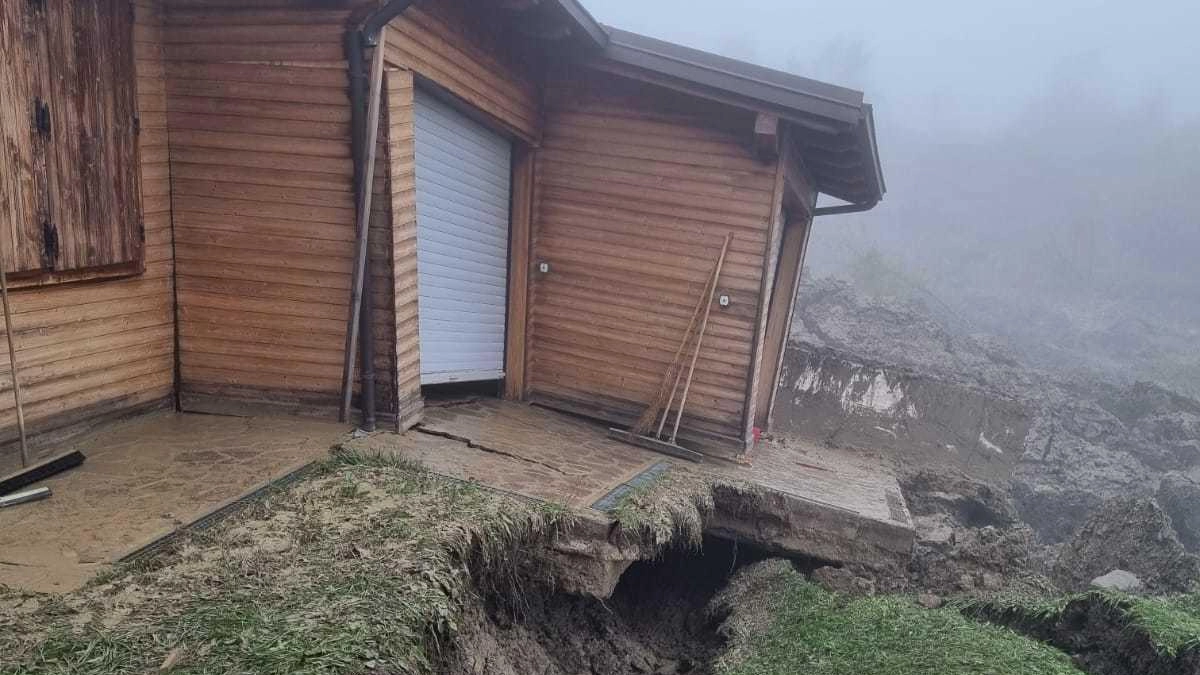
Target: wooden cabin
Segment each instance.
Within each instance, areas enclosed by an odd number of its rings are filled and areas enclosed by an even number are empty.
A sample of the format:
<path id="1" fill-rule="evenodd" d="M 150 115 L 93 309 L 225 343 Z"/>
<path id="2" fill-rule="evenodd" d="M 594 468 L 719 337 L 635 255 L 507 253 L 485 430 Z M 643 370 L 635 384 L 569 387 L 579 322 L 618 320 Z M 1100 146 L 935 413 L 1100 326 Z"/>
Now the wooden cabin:
<path id="1" fill-rule="evenodd" d="M 103 420 L 158 406 L 236 414 L 265 411 L 337 417 L 344 398 L 348 344 L 355 406 L 397 431 L 417 424 L 429 386 L 490 381 L 500 395 L 627 426 L 654 394 L 687 328 L 727 233 L 734 237 L 720 278 L 683 425 L 687 441 L 712 452 L 740 452 L 769 421 L 791 307 L 814 216 L 873 207 L 884 194 L 871 113 L 861 93 L 603 27 L 572 0 L 43 0 L 4 3 L 0 11 L 0 246 L 11 291 L 12 327 L 29 431 L 44 444 Z M 8 375 L 0 377 L 0 440 L 11 443 L 17 431 Z M 838 198 L 845 206 L 816 208 L 819 193 Z M 355 311 L 358 280 L 365 300 Z"/>

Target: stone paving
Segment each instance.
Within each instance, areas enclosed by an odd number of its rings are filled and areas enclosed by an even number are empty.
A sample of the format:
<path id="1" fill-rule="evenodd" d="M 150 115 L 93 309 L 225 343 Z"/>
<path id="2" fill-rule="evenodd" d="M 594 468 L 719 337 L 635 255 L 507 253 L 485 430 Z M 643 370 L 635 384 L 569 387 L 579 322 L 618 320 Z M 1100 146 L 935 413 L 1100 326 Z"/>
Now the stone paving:
<path id="1" fill-rule="evenodd" d="M 41 592 L 62 592 L 74 589 L 115 560 L 241 496 L 322 457 L 349 430 L 344 426 L 320 421 L 181 414 L 167 411 L 145 415 L 107 426 L 77 439 L 61 450 L 81 449 L 88 459 L 79 467 L 37 484 L 50 487 L 54 494 L 47 500 L 0 510 L 0 584 Z"/>
<path id="2" fill-rule="evenodd" d="M 609 439 L 604 425 L 527 404 L 482 399 L 428 405 L 422 425 L 406 434 L 376 433 L 350 443 L 351 447 L 396 453 L 420 462 L 434 472 L 530 498 L 561 503 L 604 523 L 608 517 L 591 506 L 653 467 L 656 472 L 704 472 L 727 483 L 754 486 L 768 496 L 753 512 L 714 514 L 713 532 L 761 544 L 777 544 L 781 551 L 847 561 L 907 555 L 913 529 L 896 480 L 868 456 L 794 441 L 764 441 L 749 454 L 749 465 L 714 460 L 694 464 Z M 0 511 L 0 584 L 33 591 L 60 592 L 74 589 L 115 560 L 327 454 L 331 447 L 347 439 L 346 426 L 304 419 L 244 418 L 159 412 L 107 426 L 72 443 L 89 457 L 83 466 L 43 482 L 55 492 L 51 499 Z"/>
<path id="3" fill-rule="evenodd" d="M 438 434 L 451 443 L 437 443 L 438 451 L 425 450 L 421 457 L 436 471 L 444 471 L 514 492 L 575 506 L 588 506 L 620 484 L 657 463 L 666 461 L 686 470 L 702 470 L 800 498 L 854 511 L 870 518 L 907 524 L 908 513 L 897 513 L 886 496 L 889 490 L 900 496 L 896 479 L 868 459 L 843 450 L 829 449 L 794 439 L 763 441 L 748 456 L 748 465 L 712 459 L 700 465 L 659 454 L 608 438 L 603 425 L 534 406 L 484 398 L 469 403 L 428 408 L 420 428 L 429 434 Z M 423 446 L 430 441 L 415 436 L 412 446 Z M 524 470 L 515 471 L 513 465 L 524 465 Z"/>
<path id="4" fill-rule="evenodd" d="M 730 534 L 742 534 L 766 544 L 776 538 L 784 551 L 845 561 L 840 555 L 868 558 L 907 556 L 912 541 L 912 523 L 897 480 L 870 457 L 791 439 L 763 441 L 748 455 L 749 465 L 711 459 L 697 464 L 659 454 L 607 438 L 607 428 L 597 423 L 534 406 L 491 399 L 428 407 L 419 429 L 404 435 L 384 434 L 371 437 L 368 446 L 376 450 L 394 451 L 418 460 L 437 473 L 485 484 L 493 488 L 585 509 L 651 467 L 667 463 L 674 472 L 702 472 L 731 484 L 749 485 L 770 495 L 768 513 L 747 514 L 745 522 L 718 515 L 718 526 Z M 772 536 L 773 527 L 783 528 Z"/>

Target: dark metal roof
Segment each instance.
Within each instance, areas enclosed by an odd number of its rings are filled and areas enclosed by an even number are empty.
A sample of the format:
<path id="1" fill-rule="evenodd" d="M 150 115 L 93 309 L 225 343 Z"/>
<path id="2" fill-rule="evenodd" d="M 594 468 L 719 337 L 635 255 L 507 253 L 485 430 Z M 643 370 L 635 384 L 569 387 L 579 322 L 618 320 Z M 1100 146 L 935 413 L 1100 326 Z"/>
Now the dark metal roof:
<path id="1" fill-rule="evenodd" d="M 872 205 L 880 200 L 886 190 L 876 143 L 872 107 L 866 103 L 862 92 L 798 76 L 625 31 L 608 27 L 609 41 L 603 53 L 604 60 L 651 74 L 666 86 L 677 85 L 692 93 L 708 96 L 750 109 L 776 114 L 792 123 L 804 162 L 811 173 L 819 191 L 854 204 Z"/>

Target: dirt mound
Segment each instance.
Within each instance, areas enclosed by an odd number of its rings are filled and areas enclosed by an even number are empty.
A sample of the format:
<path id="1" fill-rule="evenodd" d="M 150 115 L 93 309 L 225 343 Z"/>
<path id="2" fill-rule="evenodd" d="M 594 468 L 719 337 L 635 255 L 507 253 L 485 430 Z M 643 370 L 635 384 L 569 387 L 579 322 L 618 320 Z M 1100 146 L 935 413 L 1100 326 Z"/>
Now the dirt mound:
<path id="1" fill-rule="evenodd" d="M 902 489 L 911 513 L 915 516 L 933 516 L 940 515 L 950 518 L 956 527 L 1006 527 L 1019 523 L 1020 519 L 1009 495 L 1002 489 L 988 483 L 972 479 L 962 474 L 923 470 L 902 479 Z"/>
<path id="2" fill-rule="evenodd" d="M 1192 553 L 1200 553 L 1200 480 L 1181 474 L 1170 474 L 1163 481 L 1158 492 L 1158 501 L 1171 519 L 1174 528 L 1182 544 Z"/>
<path id="3" fill-rule="evenodd" d="M 1189 546 L 1200 546 L 1200 527 L 1187 516 L 1188 486 L 1167 478 L 1174 473 L 1200 483 L 1200 402 L 1155 384 L 1106 381 L 1093 374 L 1035 368 L 999 338 L 980 334 L 931 297 L 864 296 L 843 280 L 821 279 L 803 285 L 785 363 L 786 377 L 775 413 L 778 431 L 875 454 L 906 472 L 916 467 L 951 468 L 997 484 L 1008 483 L 1021 519 L 1030 525 L 1044 544 L 1065 542 L 1107 500 L 1125 496 L 1152 497 L 1161 493 Z"/>
<path id="4" fill-rule="evenodd" d="M 904 479 L 902 486 L 907 503 L 914 516 L 917 538 L 908 572 L 910 588 L 940 594 L 981 590 L 992 591 L 1037 576 L 1040 549 L 1030 528 L 1021 523 L 1007 492 L 992 485 L 958 474 L 946 474 L 925 470 Z M 1044 585 L 1040 580 L 1034 580 L 1035 585 Z"/>
<path id="5" fill-rule="evenodd" d="M 1116 569 L 1127 570 L 1139 578 L 1150 592 L 1187 592 L 1200 582 L 1200 558 L 1187 552 L 1178 538 L 1169 518 L 1158 503 L 1151 499 L 1122 498 L 1109 501 L 1088 520 L 1061 552 L 1054 570 L 1056 579 L 1069 590 L 1085 590 L 1092 580 Z"/>

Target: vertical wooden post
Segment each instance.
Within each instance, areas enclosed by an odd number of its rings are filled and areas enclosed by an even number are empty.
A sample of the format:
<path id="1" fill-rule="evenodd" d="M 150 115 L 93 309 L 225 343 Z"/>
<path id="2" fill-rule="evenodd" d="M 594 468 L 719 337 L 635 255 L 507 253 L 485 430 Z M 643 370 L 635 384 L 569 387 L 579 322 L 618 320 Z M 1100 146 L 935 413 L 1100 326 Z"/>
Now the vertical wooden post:
<path id="1" fill-rule="evenodd" d="M 4 251 L 0 248 L 0 294 L 2 294 L 2 302 L 8 351 L 10 360 L 10 367 L 19 437 L 20 453 L 22 468 L 28 467 L 29 459 L 19 373 L 16 357 L 7 281 L 7 265 L 3 263 Z"/>
<path id="2" fill-rule="evenodd" d="M 782 240 L 783 218 L 783 202 L 786 185 L 786 164 L 791 158 L 784 137 L 784 149 L 776 162 L 776 174 L 771 205 L 770 219 L 764 256 L 763 272 L 759 294 L 759 305 L 744 403 L 744 426 L 743 441 L 749 446 L 756 417 L 756 395 L 762 375 L 763 355 L 770 301 L 772 295 Z"/>
<path id="3" fill-rule="evenodd" d="M 800 280 L 805 252 L 811 231 L 812 219 L 806 213 L 799 218 L 793 218 L 785 225 L 776 281 L 769 307 L 761 378 L 755 396 L 755 410 L 754 425 L 764 430 L 769 428 L 782 363 L 794 310 L 795 299 Z"/>
<path id="4" fill-rule="evenodd" d="M 512 203 L 510 223 L 510 242 L 504 398 L 518 401 L 524 397 L 525 385 L 529 281 L 532 263 L 531 256 L 534 170 L 535 150 L 529 146 L 519 143 L 514 146 L 512 185 Z"/>

